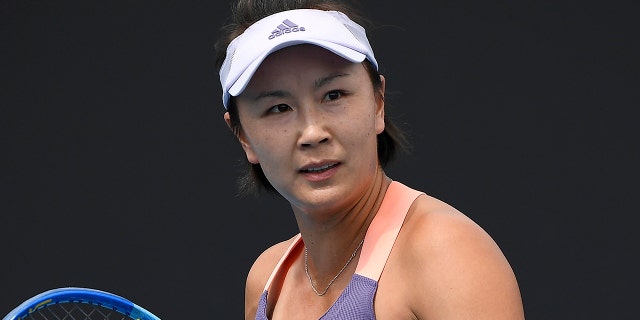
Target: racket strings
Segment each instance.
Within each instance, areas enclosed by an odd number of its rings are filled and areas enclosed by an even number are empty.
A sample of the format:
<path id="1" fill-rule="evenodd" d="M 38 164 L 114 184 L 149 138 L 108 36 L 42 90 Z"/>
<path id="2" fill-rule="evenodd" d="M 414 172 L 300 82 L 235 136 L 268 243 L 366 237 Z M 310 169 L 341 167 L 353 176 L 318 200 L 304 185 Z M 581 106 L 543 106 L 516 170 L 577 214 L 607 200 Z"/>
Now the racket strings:
<path id="1" fill-rule="evenodd" d="M 49 305 L 32 313 L 25 319 L 34 320 L 131 320 L 132 318 L 124 316 L 120 313 L 116 313 L 113 309 L 107 308 L 102 306 L 85 303 L 73 302 L 68 302 L 64 303 L 58 303 Z"/>

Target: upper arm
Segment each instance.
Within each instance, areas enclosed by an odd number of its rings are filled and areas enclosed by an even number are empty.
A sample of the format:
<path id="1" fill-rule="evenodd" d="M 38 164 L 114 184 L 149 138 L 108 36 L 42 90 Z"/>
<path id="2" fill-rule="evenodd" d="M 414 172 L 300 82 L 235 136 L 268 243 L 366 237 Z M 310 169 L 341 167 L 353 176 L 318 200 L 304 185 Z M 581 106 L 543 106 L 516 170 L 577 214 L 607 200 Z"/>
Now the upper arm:
<path id="1" fill-rule="evenodd" d="M 407 280 L 412 282 L 408 298 L 413 313 L 420 319 L 479 319 L 504 320 L 524 319 L 524 315 L 520 293 L 514 273 L 502 251 L 490 236 L 479 226 L 470 219 L 454 209 L 443 206 L 431 211 L 427 214 L 415 214 L 407 231 L 412 245 L 403 247 L 410 252 L 402 257 L 410 275 Z"/>

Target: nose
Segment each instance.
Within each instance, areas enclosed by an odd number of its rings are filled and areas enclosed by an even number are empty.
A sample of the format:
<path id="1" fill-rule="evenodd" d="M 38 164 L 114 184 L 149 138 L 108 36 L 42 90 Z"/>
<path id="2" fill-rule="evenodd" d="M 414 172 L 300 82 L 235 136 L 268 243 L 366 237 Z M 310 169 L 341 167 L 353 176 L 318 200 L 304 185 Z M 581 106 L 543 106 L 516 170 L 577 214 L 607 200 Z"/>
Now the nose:
<path id="1" fill-rule="evenodd" d="M 316 110 L 308 110 L 314 108 L 310 108 L 301 113 L 302 126 L 298 143 L 298 147 L 305 148 L 314 147 L 319 145 L 328 143 L 331 139 L 331 135 L 326 125 L 326 119 L 321 113 Z"/>

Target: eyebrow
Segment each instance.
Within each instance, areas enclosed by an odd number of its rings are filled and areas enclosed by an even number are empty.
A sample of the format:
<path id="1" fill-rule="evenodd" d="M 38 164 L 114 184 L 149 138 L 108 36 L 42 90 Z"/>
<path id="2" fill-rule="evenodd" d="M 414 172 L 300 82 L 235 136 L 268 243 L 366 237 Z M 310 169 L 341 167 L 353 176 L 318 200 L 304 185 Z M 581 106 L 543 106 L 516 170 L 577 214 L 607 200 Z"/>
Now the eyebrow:
<path id="1" fill-rule="evenodd" d="M 337 78 L 344 77 L 350 75 L 347 73 L 334 73 L 336 74 L 331 74 L 328 76 L 317 80 L 314 85 L 315 88 L 319 88 L 329 83 Z"/>
<path id="2" fill-rule="evenodd" d="M 263 92 L 254 96 L 252 100 L 256 101 L 264 98 L 271 97 L 277 97 L 281 98 L 290 95 L 283 90 L 271 90 L 273 91 L 269 91 Z"/>

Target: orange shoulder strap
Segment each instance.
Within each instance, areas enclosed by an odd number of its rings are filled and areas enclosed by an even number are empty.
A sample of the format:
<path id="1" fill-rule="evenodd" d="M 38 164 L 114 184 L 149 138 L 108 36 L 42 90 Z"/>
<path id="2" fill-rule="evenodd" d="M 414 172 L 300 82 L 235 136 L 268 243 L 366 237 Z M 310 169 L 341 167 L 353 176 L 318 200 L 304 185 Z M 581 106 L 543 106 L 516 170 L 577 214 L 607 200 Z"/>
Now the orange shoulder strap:
<path id="1" fill-rule="evenodd" d="M 374 280 L 378 281 L 408 211 L 415 199 L 423 193 L 408 187 L 400 182 L 393 181 L 389 186 L 382 203 L 366 234 L 364 242 L 356 271 L 356 273 Z"/>

